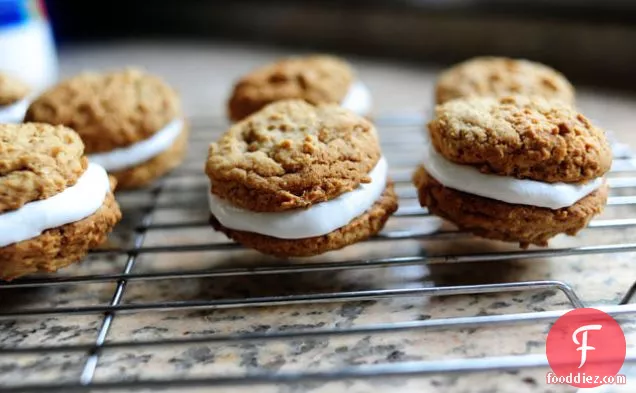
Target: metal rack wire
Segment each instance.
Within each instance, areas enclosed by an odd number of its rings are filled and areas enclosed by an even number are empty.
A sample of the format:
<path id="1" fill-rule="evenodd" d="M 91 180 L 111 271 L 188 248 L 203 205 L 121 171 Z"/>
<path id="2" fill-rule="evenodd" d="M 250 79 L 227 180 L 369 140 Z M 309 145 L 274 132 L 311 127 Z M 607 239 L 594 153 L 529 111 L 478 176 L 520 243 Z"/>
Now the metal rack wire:
<path id="1" fill-rule="evenodd" d="M 135 269 L 141 256 L 203 252 L 227 252 L 241 250 L 240 246 L 229 241 L 160 246 L 145 246 L 144 239 L 152 231 L 177 231 L 208 226 L 206 217 L 184 220 L 154 222 L 155 214 L 162 209 L 188 209 L 192 203 L 175 201 L 162 203 L 160 198 L 172 194 L 177 197 L 186 192 L 205 193 L 205 178 L 200 168 L 204 156 L 192 154 L 182 167 L 152 188 L 133 192 L 134 196 L 143 196 L 144 202 L 127 208 L 135 211 L 138 222 L 119 227 L 118 234 L 131 240 L 128 245 L 92 251 L 94 257 L 121 256 L 126 258 L 122 271 L 115 273 L 91 273 L 88 261 L 88 273 L 27 278 L 0 284 L 0 300 L 9 299 L 13 291 L 102 283 L 114 285 L 112 295 L 108 304 L 33 308 L 26 306 L 7 308 L 0 302 L 0 322 L 78 315 L 103 315 L 93 342 L 73 344 L 0 345 L 0 358 L 24 355 L 43 356 L 47 354 L 72 353 L 85 354 L 78 380 L 61 383 L 12 384 L 0 387 L 2 392 L 43 391 L 123 390 L 127 389 L 237 385 L 263 383 L 288 383 L 314 380 L 325 381 L 347 379 L 545 367 L 548 363 L 543 355 L 498 356 L 361 365 L 322 371 L 273 372 L 262 370 L 243 375 L 223 375 L 189 378 L 114 380 L 96 381 L 95 376 L 103 352 L 136 349 L 151 352 L 158 348 L 226 343 L 268 342 L 310 338 L 392 333 L 422 330 L 428 331 L 551 322 L 570 309 L 584 307 L 586 303 L 570 284 L 557 280 L 546 280 L 465 285 L 390 288 L 214 299 L 134 302 L 123 302 L 128 284 L 201 278 L 218 279 L 234 277 L 306 274 L 429 265 L 447 263 L 499 262 L 574 256 L 590 256 L 636 252 L 636 243 L 617 243 L 541 249 L 496 251 L 431 255 L 426 253 L 362 259 L 335 259 L 292 264 L 281 262 L 262 266 L 213 268 L 191 270 L 175 268 L 158 272 L 139 272 Z M 368 324 L 360 326 L 297 329 L 284 331 L 252 332 L 240 331 L 191 337 L 163 338 L 140 341 L 134 339 L 108 340 L 114 320 L 118 315 L 135 314 L 153 311 L 234 310 L 259 307 L 281 307 L 322 303 L 365 301 L 406 297 L 504 294 L 537 290 L 553 290 L 562 293 L 568 300 L 562 310 L 436 318 L 413 321 Z M 417 162 L 417 148 L 422 125 L 420 116 L 381 116 L 376 119 L 385 153 L 391 156 L 393 180 L 404 186 L 399 193 L 403 204 L 395 217 L 419 219 L 430 217 L 428 212 L 414 204 L 415 194 L 408 186 L 413 165 Z M 636 158 L 628 156 L 616 160 L 609 181 L 613 191 L 607 208 L 622 207 L 631 208 L 632 217 L 594 220 L 587 231 L 615 229 L 636 231 L 636 194 L 628 194 L 636 188 Z M 369 244 L 407 240 L 440 242 L 471 238 L 470 234 L 451 229 L 421 230 L 416 226 L 406 229 L 388 230 L 364 243 Z M 193 119 L 192 124 L 192 145 L 205 145 L 224 129 L 223 123 L 213 119 Z M 616 316 L 636 314 L 636 305 L 629 304 L 636 290 L 636 285 L 626 289 L 618 304 L 599 306 L 605 311 Z M 169 187 L 169 181 L 190 178 L 195 182 L 186 189 Z M 628 360 L 636 360 L 636 356 L 630 354 Z"/>

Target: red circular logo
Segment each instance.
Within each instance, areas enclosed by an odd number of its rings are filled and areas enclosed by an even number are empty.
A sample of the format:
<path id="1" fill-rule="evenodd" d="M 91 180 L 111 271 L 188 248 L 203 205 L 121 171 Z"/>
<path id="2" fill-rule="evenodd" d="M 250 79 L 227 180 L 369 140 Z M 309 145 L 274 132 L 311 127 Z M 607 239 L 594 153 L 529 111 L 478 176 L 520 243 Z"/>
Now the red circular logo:
<path id="1" fill-rule="evenodd" d="M 564 383 L 581 388 L 588 388 L 600 386 L 607 383 L 611 383 L 624 363 L 626 355 L 626 341 L 625 336 L 619 324 L 608 314 L 599 310 L 590 308 L 582 308 L 567 312 L 556 321 L 548 333 L 546 347 L 546 353 L 549 364 L 554 373 L 555 383 Z"/>

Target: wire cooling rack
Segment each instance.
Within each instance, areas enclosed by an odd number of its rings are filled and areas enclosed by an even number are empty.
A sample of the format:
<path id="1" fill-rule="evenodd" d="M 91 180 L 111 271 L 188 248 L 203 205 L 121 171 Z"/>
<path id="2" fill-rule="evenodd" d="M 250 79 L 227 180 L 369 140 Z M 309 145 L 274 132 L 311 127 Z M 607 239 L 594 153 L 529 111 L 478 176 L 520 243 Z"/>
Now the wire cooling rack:
<path id="1" fill-rule="evenodd" d="M 86 262 L 53 275 L 21 279 L 0 285 L 0 392 L 36 391 L 133 390 L 260 384 L 296 384 L 396 376 L 419 376 L 497 370 L 515 370 L 548 366 L 542 352 L 509 354 L 487 349 L 485 354 L 421 359 L 401 356 L 402 352 L 394 349 L 380 361 L 347 361 L 318 368 L 320 354 L 309 363 L 287 369 L 252 359 L 246 362 L 245 352 L 257 345 L 285 343 L 293 347 L 350 337 L 398 337 L 403 334 L 440 332 L 442 342 L 454 331 L 492 330 L 504 326 L 531 326 L 548 324 L 570 309 L 589 305 L 575 288 L 587 288 L 575 274 L 576 287 L 567 280 L 543 279 L 523 282 L 515 279 L 454 285 L 409 279 L 405 276 L 376 273 L 412 268 L 427 269 L 435 265 L 460 266 L 494 262 L 499 266 L 537 260 L 536 264 L 564 259 L 574 266 L 592 258 L 611 265 L 613 256 L 636 252 L 636 243 L 629 242 L 636 230 L 636 159 L 628 153 L 616 159 L 608 181 L 612 189 L 607 214 L 593 221 L 581 236 L 551 243 L 551 248 L 522 250 L 478 239 L 444 224 L 417 205 L 415 192 L 410 185 L 410 176 L 419 158 L 424 120 L 416 115 L 379 116 L 376 121 L 401 201 L 400 209 L 380 235 L 344 250 L 307 260 L 288 262 L 278 261 L 241 248 L 209 229 L 205 199 L 207 184 L 202 169 L 208 143 L 225 129 L 223 120 L 208 118 L 192 118 L 190 153 L 181 167 L 149 189 L 117 194 L 125 216 L 108 245 L 92 252 Z M 493 308 L 505 307 L 509 300 L 524 305 L 522 294 L 538 292 L 563 297 L 549 309 L 535 307 L 489 312 L 459 309 L 459 315 L 422 315 L 412 320 L 394 320 L 393 307 L 402 299 L 416 299 L 419 310 L 440 308 L 445 303 L 422 303 L 421 299 L 463 296 L 479 301 L 485 298 L 498 300 Z M 594 305 L 618 318 L 636 315 L 636 305 L 629 304 L 636 287 L 624 284 L 619 288 L 610 280 L 602 293 L 617 293 Z M 343 303 L 341 310 L 358 310 L 358 319 L 369 305 L 387 305 L 368 322 L 351 323 L 319 308 Z M 138 365 L 140 361 L 148 370 L 159 357 L 179 366 L 183 372 L 146 374 Z M 338 287 L 313 283 L 356 272 L 375 272 Z M 282 319 L 305 312 L 323 319 L 323 323 L 282 325 Z M 255 315 L 256 320 L 272 318 L 270 312 L 280 315 L 280 325 L 242 325 L 240 321 Z M 272 288 L 254 293 L 248 289 L 222 288 L 227 281 L 235 285 L 264 282 Z M 196 281 L 214 289 L 195 299 L 182 295 Z M 220 361 L 217 350 L 207 351 L 213 346 L 234 348 L 239 355 Z M 190 331 L 182 326 L 203 317 L 208 330 Z M 290 292 L 286 286 L 300 275 L 312 283 Z M 290 364 L 307 351 L 293 351 L 277 361 Z M 155 355 L 162 352 L 178 353 L 188 347 L 189 358 Z M 165 326 L 184 318 L 176 332 Z M 345 346 L 334 349 L 344 355 L 355 349 Z M 128 358 L 137 361 L 129 368 L 123 365 Z M 219 321 L 231 321 L 223 328 L 215 328 Z M 152 245 L 147 240 L 155 234 L 161 234 Z M 153 289 L 155 285 L 163 285 L 167 293 Z M 226 366 L 240 361 L 243 369 Z M 102 289 L 93 297 L 93 285 Z M 199 366 L 199 373 L 185 372 Z M 215 313 L 222 313 L 223 319 L 214 319 Z M 62 356 L 59 365 L 51 358 Z M 243 264 L 245 258 L 257 262 Z M 598 236 L 612 232 L 614 237 Z M 43 379 L 25 377 L 35 374 Z M 413 309 L 413 303 L 401 309 Z M 628 360 L 636 360 L 631 351 Z M 160 315 L 156 320 L 147 315 Z"/>

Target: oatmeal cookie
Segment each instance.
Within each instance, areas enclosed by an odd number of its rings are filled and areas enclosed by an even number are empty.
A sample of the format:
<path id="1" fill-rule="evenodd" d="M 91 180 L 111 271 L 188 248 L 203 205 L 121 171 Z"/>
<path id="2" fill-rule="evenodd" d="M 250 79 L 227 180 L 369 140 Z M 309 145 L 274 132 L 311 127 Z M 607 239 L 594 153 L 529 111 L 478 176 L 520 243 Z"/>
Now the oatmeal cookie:
<path id="1" fill-rule="evenodd" d="M 269 104 L 277 101 L 291 99 L 302 99 L 312 104 L 341 103 L 355 78 L 351 68 L 346 62 L 335 57 L 322 55 L 315 55 L 306 57 L 288 58 L 257 69 L 240 79 L 235 86 L 228 104 L 229 118 L 234 121 L 239 121 Z"/>
<path id="2" fill-rule="evenodd" d="M 238 206 L 252 211 L 273 212 L 308 207 L 313 204 L 329 200 L 354 189 L 361 183 L 369 182 L 368 174 L 379 161 L 381 154 L 376 131 L 370 122 L 334 104 L 314 106 L 299 100 L 276 102 L 231 127 L 216 143 L 211 144 L 205 170 L 212 183 L 211 192 Z"/>
<path id="3" fill-rule="evenodd" d="M 559 72 L 545 65 L 530 61 L 496 57 L 478 57 L 456 65 L 441 74 L 436 84 L 436 102 L 440 104 L 457 98 L 496 97 L 514 95 L 539 96 L 552 100 L 560 100 L 573 105 L 575 97 L 574 89 L 568 80 Z"/>
<path id="4" fill-rule="evenodd" d="M 481 172 L 551 183 L 557 182 L 574 183 L 584 182 L 601 176 L 609 170 L 612 160 L 611 149 L 603 130 L 596 127 L 583 115 L 568 105 L 537 97 L 510 96 L 501 98 L 477 98 L 451 101 L 436 108 L 436 118 L 428 124 L 432 142 L 437 151 L 450 161 L 479 168 Z"/>

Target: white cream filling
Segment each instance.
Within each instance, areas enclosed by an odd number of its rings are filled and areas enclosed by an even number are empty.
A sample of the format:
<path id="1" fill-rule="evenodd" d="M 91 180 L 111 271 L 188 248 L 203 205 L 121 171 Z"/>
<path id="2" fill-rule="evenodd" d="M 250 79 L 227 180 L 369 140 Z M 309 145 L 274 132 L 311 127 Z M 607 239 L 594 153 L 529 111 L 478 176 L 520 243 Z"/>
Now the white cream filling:
<path id="1" fill-rule="evenodd" d="M 370 114 L 372 107 L 372 102 L 371 93 L 364 83 L 360 81 L 354 81 L 350 87 L 345 97 L 341 102 L 341 106 L 361 116 L 367 116 Z"/>
<path id="2" fill-rule="evenodd" d="M 133 167 L 151 159 L 170 148 L 183 129 L 184 123 L 183 119 L 175 119 L 168 124 L 149 138 L 138 142 L 126 147 L 114 149 L 106 152 L 88 155 L 90 161 L 99 165 L 109 171 L 117 171 Z"/>
<path id="3" fill-rule="evenodd" d="M 110 188 L 110 184 L 106 171 L 98 165 L 91 163 L 74 185 L 47 199 L 30 202 L 18 209 L 0 214 L 0 247 L 37 237 L 45 230 L 57 227 L 81 220 L 93 214 L 101 207 Z"/>
<path id="4" fill-rule="evenodd" d="M 441 184 L 452 189 L 512 204 L 520 204 L 554 209 L 558 209 L 571 206 L 584 197 L 601 187 L 604 179 L 598 178 L 584 184 L 548 183 L 532 180 L 481 173 L 476 167 L 456 164 L 448 160 L 436 151 L 426 133 L 423 165 L 427 172 Z"/>
<path id="5" fill-rule="evenodd" d="M 29 105 L 29 99 L 25 98 L 21 100 L 9 105 L 0 107 L 0 123 L 7 123 L 11 124 L 18 123 L 22 123 L 27 110 Z"/>
<path id="6" fill-rule="evenodd" d="M 254 212 L 237 207 L 222 199 L 208 192 L 210 211 L 223 226 L 232 229 L 256 233 L 282 239 L 300 239 L 325 235 L 346 225 L 372 207 L 381 196 L 386 186 L 388 167 L 386 160 L 382 157 L 369 175 L 371 179 L 370 183 L 362 184 L 354 190 L 341 195 L 334 199 L 316 204 L 306 209 L 299 209 L 282 212 Z"/>

